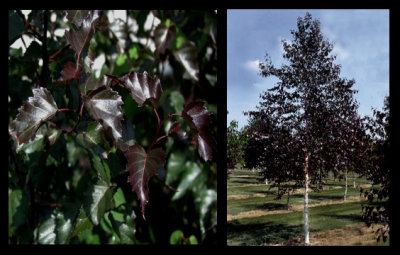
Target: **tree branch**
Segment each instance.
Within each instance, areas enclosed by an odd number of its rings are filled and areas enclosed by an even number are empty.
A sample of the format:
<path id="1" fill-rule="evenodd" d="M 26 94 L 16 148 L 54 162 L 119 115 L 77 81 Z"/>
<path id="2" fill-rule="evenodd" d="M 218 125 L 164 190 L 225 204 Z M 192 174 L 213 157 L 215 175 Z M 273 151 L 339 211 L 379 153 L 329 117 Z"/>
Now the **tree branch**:
<path id="1" fill-rule="evenodd" d="M 42 70 L 40 78 L 40 85 L 44 87 L 47 87 L 48 73 L 48 63 L 49 57 L 48 59 L 47 44 L 47 32 L 49 16 L 49 12 L 47 9 L 43 14 L 43 27 L 42 46 L 42 58 L 43 62 L 42 65 Z"/>

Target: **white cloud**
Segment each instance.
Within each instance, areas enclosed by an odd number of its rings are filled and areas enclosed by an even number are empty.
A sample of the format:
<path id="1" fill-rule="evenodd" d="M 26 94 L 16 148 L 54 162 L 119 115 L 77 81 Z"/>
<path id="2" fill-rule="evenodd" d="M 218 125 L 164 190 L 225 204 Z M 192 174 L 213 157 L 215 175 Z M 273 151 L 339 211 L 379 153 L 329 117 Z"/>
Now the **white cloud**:
<path id="1" fill-rule="evenodd" d="M 332 52 L 333 54 L 337 55 L 337 58 L 342 61 L 346 60 L 350 55 L 349 51 L 348 51 L 339 44 L 335 44 L 333 49 Z"/>
<path id="2" fill-rule="evenodd" d="M 258 71 L 259 69 L 259 65 L 260 61 L 257 59 L 258 60 L 249 61 L 245 62 L 244 67 L 245 65 L 245 69 L 246 68 L 253 71 Z"/>

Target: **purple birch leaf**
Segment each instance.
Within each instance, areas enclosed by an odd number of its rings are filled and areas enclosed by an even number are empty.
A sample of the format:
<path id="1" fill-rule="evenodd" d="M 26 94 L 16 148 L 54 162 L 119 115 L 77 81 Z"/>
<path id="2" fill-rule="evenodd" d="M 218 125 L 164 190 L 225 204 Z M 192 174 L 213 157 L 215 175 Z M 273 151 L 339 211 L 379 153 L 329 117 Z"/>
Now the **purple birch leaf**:
<path id="1" fill-rule="evenodd" d="M 129 173 L 128 181 L 132 186 L 132 190 L 136 192 L 137 195 L 141 202 L 142 214 L 143 219 L 145 220 L 145 207 L 148 202 L 148 194 L 149 190 L 148 187 L 148 183 L 151 177 L 158 174 L 158 168 L 164 166 L 165 162 L 165 152 L 160 148 L 154 149 L 147 153 L 142 146 L 137 144 L 130 146 L 128 150 L 123 153 L 127 159 L 126 169 Z"/>
<path id="2" fill-rule="evenodd" d="M 65 85 L 73 81 L 74 80 L 78 80 L 81 78 L 82 74 L 82 69 L 79 65 L 79 67 L 77 71 L 72 62 L 68 62 L 65 66 L 63 70 L 61 72 L 61 76 L 56 82 L 56 84 L 61 85 Z"/>
<path id="3" fill-rule="evenodd" d="M 121 86 L 129 90 L 130 94 L 135 101 L 136 101 L 140 107 L 144 104 L 148 104 L 154 108 L 156 108 L 160 97 L 162 92 L 162 89 L 160 81 L 158 78 L 152 78 L 146 71 L 142 74 L 136 72 L 132 72 L 123 76 L 119 78 L 114 76 L 109 76 L 115 79 L 116 78 Z"/>
<path id="4" fill-rule="evenodd" d="M 167 26 L 165 22 L 161 23 L 160 23 L 154 31 L 154 40 L 156 48 L 156 55 L 163 54 L 164 54 L 166 49 L 168 48 L 175 37 L 176 35 L 176 27 L 173 25 Z"/>
<path id="5" fill-rule="evenodd" d="M 108 88 L 97 93 L 92 97 L 84 97 L 84 103 L 87 110 L 89 114 L 94 120 L 99 121 L 108 135 L 113 138 L 115 144 L 122 138 L 122 131 L 121 122 L 123 118 L 121 107 L 123 102 L 117 92 L 113 91 L 112 89 Z"/>
<path id="6" fill-rule="evenodd" d="M 168 131 L 168 136 L 174 135 L 175 133 L 178 138 L 178 139 L 186 143 L 187 143 L 188 139 L 189 139 L 186 133 L 186 132 L 183 131 L 180 123 L 178 122 L 174 122 L 170 127 Z"/>
<path id="7" fill-rule="evenodd" d="M 86 46 L 94 35 L 95 27 L 99 20 L 100 16 L 100 12 L 96 10 L 94 11 L 89 11 L 86 17 L 81 20 L 77 21 L 73 20 L 81 25 L 75 31 L 71 29 L 65 32 L 65 36 L 78 57 L 80 56 Z"/>
<path id="8" fill-rule="evenodd" d="M 84 19 L 88 16 L 89 12 L 88 10 L 67 10 L 67 16 L 66 16 L 68 21 L 76 25 L 76 27 L 80 27 L 81 26 Z"/>
<path id="9" fill-rule="evenodd" d="M 11 135 L 15 136 L 20 144 L 22 143 L 26 143 L 30 140 L 33 140 L 39 127 L 43 124 L 42 123 L 52 118 L 56 113 L 58 109 L 53 97 L 49 91 L 45 88 L 41 87 L 32 89 L 33 97 L 29 97 L 27 101 L 18 110 L 18 114 L 16 118 L 11 124 Z"/>
<path id="10" fill-rule="evenodd" d="M 182 116 L 188 126 L 191 130 L 193 136 L 192 141 L 193 146 L 198 149 L 199 155 L 206 161 L 211 161 L 214 152 L 216 147 L 216 142 L 210 133 L 209 127 L 211 120 L 211 112 L 205 107 L 204 102 L 200 101 L 193 101 L 186 105 L 185 106 L 182 112 Z"/>

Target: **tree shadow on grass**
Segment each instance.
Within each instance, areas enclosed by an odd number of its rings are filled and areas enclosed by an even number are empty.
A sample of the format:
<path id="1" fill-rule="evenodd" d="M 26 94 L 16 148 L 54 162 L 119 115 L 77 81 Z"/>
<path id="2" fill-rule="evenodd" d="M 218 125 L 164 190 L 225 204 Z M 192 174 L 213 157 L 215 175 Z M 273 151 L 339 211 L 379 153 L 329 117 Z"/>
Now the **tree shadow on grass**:
<path id="1" fill-rule="evenodd" d="M 238 246 L 258 246 L 262 245 L 282 242 L 286 242 L 291 239 L 295 239 L 303 234 L 303 226 L 301 225 L 274 224 L 270 223 L 263 223 L 241 224 L 237 221 L 233 221 L 227 223 L 227 237 L 228 243 Z"/>
<path id="2" fill-rule="evenodd" d="M 330 195 L 324 195 L 316 193 L 313 193 L 309 194 L 309 199 L 312 200 L 322 201 L 327 200 L 338 200 L 343 199 L 344 194 Z"/>
<path id="3" fill-rule="evenodd" d="M 326 216 L 342 220 L 350 221 L 354 223 L 356 223 L 363 222 L 361 214 L 361 210 L 359 215 L 355 214 L 345 215 L 324 215 Z"/>
<path id="4" fill-rule="evenodd" d="M 286 203 L 262 203 L 264 204 L 259 204 L 255 206 L 254 205 L 255 209 L 262 210 L 278 210 L 287 209 L 287 207 Z"/>
<path id="5" fill-rule="evenodd" d="M 246 179 L 244 180 L 235 180 L 231 181 L 231 185 L 246 184 L 257 184 L 257 183 L 251 180 L 246 180 Z"/>
<path id="6" fill-rule="evenodd" d="M 268 190 L 267 188 L 264 190 L 251 190 L 250 192 L 257 194 L 273 195 L 277 194 L 276 193 L 276 191 L 274 190 Z"/>

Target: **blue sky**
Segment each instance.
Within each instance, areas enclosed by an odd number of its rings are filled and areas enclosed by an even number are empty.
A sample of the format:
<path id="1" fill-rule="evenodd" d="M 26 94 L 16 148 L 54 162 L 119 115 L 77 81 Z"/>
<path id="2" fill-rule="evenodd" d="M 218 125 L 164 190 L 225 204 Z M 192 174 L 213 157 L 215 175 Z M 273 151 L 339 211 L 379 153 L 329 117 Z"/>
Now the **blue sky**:
<path id="1" fill-rule="evenodd" d="M 279 68 L 283 62 L 281 39 L 292 40 L 291 30 L 297 29 L 297 18 L 305 16 L 306 12 L 310 12 L 314 19 L 319 19 L 321 26 L 321 31 L 325 39 L 334 44 L 333 54 L 337 56 L 335 63 L 342 65 L 341 78 L 355 79 L 356 83 L 353 88 L 359 90 L 355 97 L 359 103 L 359 112 L 361 116 L 372 115 L 371 107 L 382 109 L 384 97 L 389 95 L 389 10 L 311 10 L 227 10 L 227 109 L 229 113 L 227 117 L 227 125 L 233 120 L 238 121 L 240 128 L 247 124 L 247 118 L 243 115 L 243 111 L 254 110 L 260 99 L 259 95 L 267 89 L 272 87 L 278 80 L 274 77 L 264 78 L 258 75 L 258 61 L 263 62 L 266 52 L 270 55 L 273 64 Z"/>

